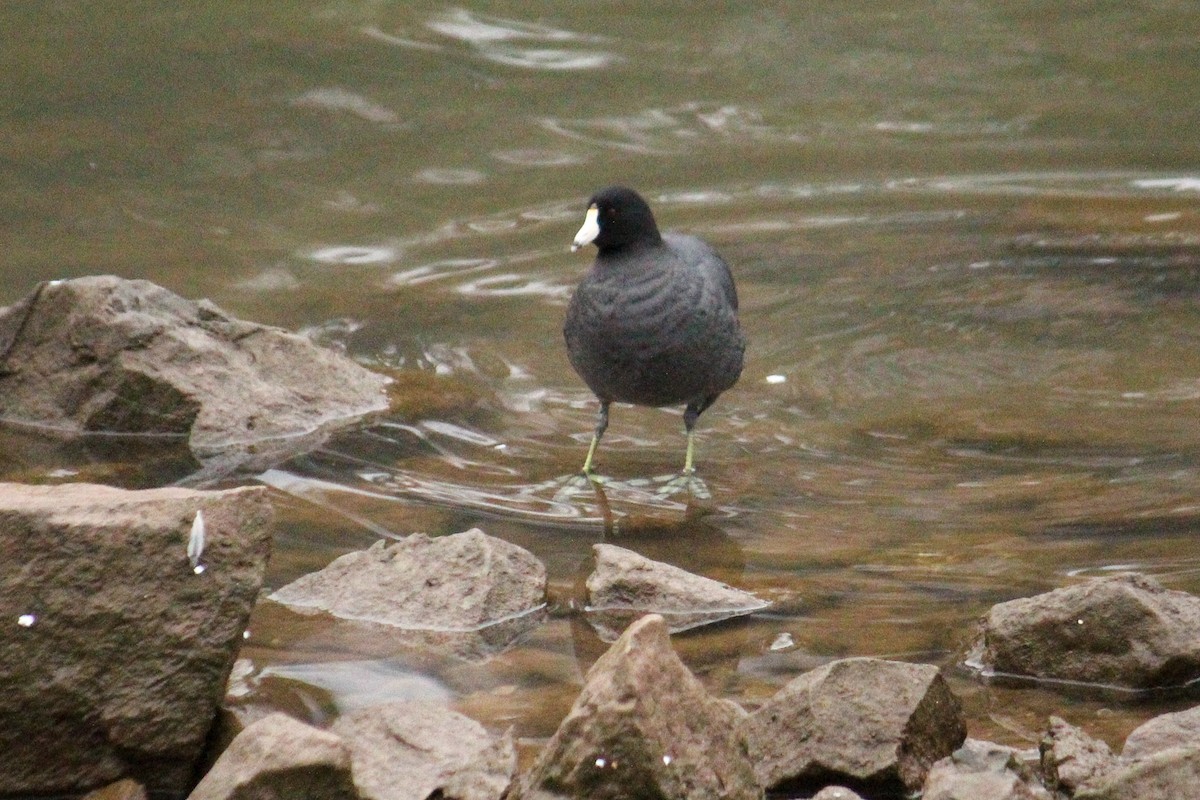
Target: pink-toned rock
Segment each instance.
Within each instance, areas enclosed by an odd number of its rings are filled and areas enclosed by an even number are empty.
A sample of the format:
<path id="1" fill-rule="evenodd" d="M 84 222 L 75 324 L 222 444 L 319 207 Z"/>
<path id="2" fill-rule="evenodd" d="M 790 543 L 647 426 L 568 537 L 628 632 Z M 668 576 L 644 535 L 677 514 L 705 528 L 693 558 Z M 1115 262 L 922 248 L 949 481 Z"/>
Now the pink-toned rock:
<path id="1" fill-rule="evenodd" d="M 351 751 L 354 782 L 362 800 L 424 800 L 435 797 L 451 800 L 499 800 L 511 783 L 516 770 L 516 749 L 511 733 L 494 738 L 477 722 L 437 704 L 420 702 L 396 702 L 364 708 L 338 719 L 332 729 L 344 739 Z"/>
<path id="2" fill-rule="evenodd" d="M 1049 728 L 1040 745 L 1042 774 L 1047 787 L 1072 794 L 1087 783 L 1097 780 L 1116 765 L 1116 757 L 1104 742 L 1089 736 L 1080 729 L 1053 715 L 1049 723 Z"/>
<path id="3" fill-rule="evenodd" d="M 1121 755 L 1123 759 L 1139 759 L 1173 747 L 1200 748 L 1200 706 L 1195 706 L 1190 709 L 1178 712 L 1159 715 L 1149 720 L 1130 733 L 1124 743 Z"/>
<path id="4" fill-rule="evenodd" d="M 337 735 L 300 722 L 282 713 L 274 713 L 250 725 L 237 736 L 189 796 L 188 800 L 342 800 L 357 800 L 351 773 L 350 750 Z"/>
<path id="5" fill-rule="evenodd" d="M 342 355 L 284 330 L 236 319 L 207 301 L 192 302 L 146 280 L 127 280 L 112 276 L 92 276 L 40 284 L 30 295 L 0 311 L 0 417 L 56 427 L 64 432 L 112 432 L 177 435 L 188 440 L 194 454 L 206 458 L 269 441 L 283 450 L 303 450 L 305 436 L 386 408 L 385 379 Z"/>
<path id="6" fill-rule="evenodd" d="M 588 593 L 587 619 L 602 640 L 612 642 L 635 619 L 645 614 L 656 613 L 664 617 L 672 634 L 767 608 L 769 604 L 749 593 L 669 564 L 652 560 L 628 549 L 606 544 L 597 544 L 593 546 L 597 564 L 585 583 Z"/>
<path id="7" fill-rule="evenodd" d="M 543 564 L 527 550 L 474 529 L 438 538 L 416 533 L 389 545 L 381 541 L 366 550 L 344 554 L 316 573 L 307 574 L 274 592 L 269 598 L 304 614 L 321 610 L 354 624 L 380 627 L 393 641 L 450 651 L 467 658 L 483 658 L 508 645 L 514 638 L 540 622 L 545 603 L 546 572 Z"/>
<path id="8" fill-rule="evenodd" d="M 856 657 L 834 662 L 796 677 L 744 722 L 752 760 L 761 785 L 768 790 L 802 789 L 834 782 L 886 792 L 919 790 L 932 763 L 956 750 L 967 734 L 960 704 L 934 666 Z"/>
<path id="9" fill-rule="evenodd" d="M 968 739 L 963 746 L 947 757 L 936 762 L 930 770 L 921 795 L 922 800 L 1053 800 L 1051 793 L 1039 783 L 1033 771 L 1017 758 L 1014 749 L 987 742 Z"/>
<path id="10" fill-rule="evenodd" d="M 711 697 L 673 651 L 665 623 L 661 616 L 650 615 L 635 621 L 590 669 L 578 699 L 529 772 L 518 781 L 508 800 L 555 798 L 684 798 L 691 800 L 758 800 L 762 795 L 748 757 L 740 723 L 745 714 L 734 704 Z"/>
<path id="11" fill-rule="evenodd" d="M 1113 685 L 1141 689 L 1181 685 L 1200 677 L 1200 598 L 1184 592 L 1167 590 L 1155 579 L 1139 574 L 1124 574 L 1092 580 L 1036 596 L 997 604 L 985 615 L 980 650 L 983 667 L 996 673 Z"/>

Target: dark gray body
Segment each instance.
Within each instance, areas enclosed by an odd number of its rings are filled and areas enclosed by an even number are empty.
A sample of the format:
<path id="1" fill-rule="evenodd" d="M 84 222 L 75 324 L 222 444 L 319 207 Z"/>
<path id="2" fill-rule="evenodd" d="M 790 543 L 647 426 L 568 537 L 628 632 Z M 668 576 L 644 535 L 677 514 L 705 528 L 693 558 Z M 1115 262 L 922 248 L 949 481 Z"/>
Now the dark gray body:
<path id="1" fill-rule="evenodd" d="M 738 323 L 736 291 L 728 266 L 712 247 L 696 237 L 667 232 L 660 241 L 621 249 L 615 258 L 600 254 L 572 297 L 563 330 L 571 364 L 600 400 L 651 406 L 687 404 L 700 413 L 740 378 L 746 341 Z"/>

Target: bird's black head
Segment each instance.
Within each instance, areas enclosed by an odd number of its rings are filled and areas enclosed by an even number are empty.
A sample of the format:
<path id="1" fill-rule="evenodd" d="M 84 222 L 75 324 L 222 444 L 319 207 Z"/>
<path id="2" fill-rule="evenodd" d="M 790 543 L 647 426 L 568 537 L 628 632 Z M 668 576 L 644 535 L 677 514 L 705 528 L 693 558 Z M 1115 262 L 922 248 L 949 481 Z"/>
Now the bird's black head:
<path id="1" fill-rule="evenodd" d="M 587 244 L 594 243 L 602 254 L 635 245 L 659 244 L 662 240 L 650 207 L 644 199 L 634 190 L 621 186 L 612 186 L 595 193 L 590 200 L 584 224 L 574 239 L 572 250 L 577 250 Z"/>

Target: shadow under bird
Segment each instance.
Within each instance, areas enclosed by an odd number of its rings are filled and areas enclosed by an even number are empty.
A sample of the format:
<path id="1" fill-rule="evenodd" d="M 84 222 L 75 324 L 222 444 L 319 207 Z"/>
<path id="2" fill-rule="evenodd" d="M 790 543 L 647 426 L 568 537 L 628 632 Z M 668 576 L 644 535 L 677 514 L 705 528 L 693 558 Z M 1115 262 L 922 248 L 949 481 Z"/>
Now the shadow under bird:
<path id="1" fill-rule="evenodd" d="M 599 442 L 607 427 L 611 402 L 657 407 L 685 404 L 684 422 L 688 439 L 683 474 L 694 474 L 694 428 L 699 415 L 738 380 L 743 367 L 745 339 L 740 329 L 736 288 L 729 267 L 713 247 L 697 237 L 672 232 L 660 233 L 648 203 L 634 190 L 616 185 L 599 191 L 590 199 L 584 222 L 573 242 L 572 252 L 592 243 L 599 249 L 594 263 L 575 291 L 566 313 L 564 332 L 570 363 L 600 401 L 597 425 L 581 472 L 593 478 L 593 461 Z"/>

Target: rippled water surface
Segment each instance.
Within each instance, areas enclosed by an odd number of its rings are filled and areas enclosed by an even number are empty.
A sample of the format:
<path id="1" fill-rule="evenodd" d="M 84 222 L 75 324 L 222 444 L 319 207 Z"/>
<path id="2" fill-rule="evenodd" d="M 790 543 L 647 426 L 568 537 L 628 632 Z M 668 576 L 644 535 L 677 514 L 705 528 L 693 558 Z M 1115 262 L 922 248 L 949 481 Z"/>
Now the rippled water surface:
<path id="1" fill-rule="evenodd" d="M 528 744 L 553 731 L 603 644 L 573 612 L 594 541 L 611 541 L 754 591 L 776 605 L 743 621 L 677 636 L 676 646 L 713 691 L 753 704 L 798 673 L 835 657 L 864 654 L 957 665 L 974 620 L 993 603 L 1127 568 L 1154 574 L 1170 587 L 1200 593 L 1200 127 L 1200 11 L 1191 3 L 983 3 L 922 0 L 900 4 L 653 4 L 203 3 L 159 9 L 141 4 L 5 4 L 0 107 L 0 304 L 16 300 L 41 280 L 107 272 L 151 279 L 189 297 L 209 297 L 235 314 L 301 331 L 403 378 L 397 413 L 331 439 L 319 451 L 242 480 L 269 485 L 280 516 L 271 588 L 383 537 L 479 528 L 533 550 L 551 570 L 551 619 L 486 663 L 403 657 L 374 641 L 330 637 L 266 602 L 256 611 L 238 685 L 243 700 L 319 719 L 398 695 L 442 698 L 496 728 L 513 723 Z M 592 190 L 618 180 L 642 189 L 663 225 L 708 237 L 734 266 L 750 348 L 742 381 L 701 418 L 698 463 L 711 500 L 660 493 L 683 462 L 680 411 L 616 407 L 600 453 L 603 490 L 571 486 L 590 435 L 596 404 L 567 363 L 559 335 L 565 303 L 591 256 L 567 250 Z M 183 452 L 111 439 L 68 446 L 27 429 L 0 428 L 0 477 L 30 481 L 99 480 L 132 487 L 185 479 L 195 467 Z M 954 671 L 974 735 L 1019 745 L 1035 739 L 1050 708 L 1114 743 L 1163 704 L 980 686 Z"/>

